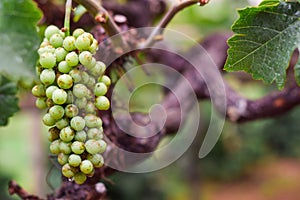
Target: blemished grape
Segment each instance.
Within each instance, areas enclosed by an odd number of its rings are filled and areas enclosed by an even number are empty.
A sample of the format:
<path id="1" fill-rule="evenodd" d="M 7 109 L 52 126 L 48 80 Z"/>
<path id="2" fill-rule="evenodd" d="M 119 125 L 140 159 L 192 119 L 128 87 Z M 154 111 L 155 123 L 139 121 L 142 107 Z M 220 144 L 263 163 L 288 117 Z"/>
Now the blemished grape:
<path id="1" fill-rule="evenodd" d="M 76 184 L 83 184 L 87 179 L 86 175 L 84 173 L 80 172 L 79 172 L 75 174 L 73 178 Z"/>
<path id="2" fill-rule="evenodd" d="M 68 162 L 70 166 L 74 167 L 78 167 L 81 163 L 81 158 L 80 156 L 75 154 L 71 154 L 68 158 Z"/>
<path id="3" fill-rule="evenodd" d="M 86 181 L 87 177 L 92 177 L 95 172 L 94 168 L 103 166 L 104 160 L 100 153 L 103 153 L 107 145 L 103 138 L 104 138 L 101 118 L 96 114 L 99 109 L 105 110 L 109 108 L 109 101 L 105 96 L 111 83 L 110 78 L 104 74 L 107 66 L 102 62 L 96 60 L 94 56 L 98 48 L 98 43 L 92 34 L 86 32 L 82 29 L 76 29 L 71 36 L 66 36 L 67 34 L 54 25 L 49 25 L 44 32 L 45 37 L 38 50 L 39 60 L 36 69 L 38 75 L 41 83 L 36 84 L 32 89 L 32 94 L 37 97 L 36 102 L 36 106 L 41 109 L 48 109 L 46 114 L 41 118 L 44 124 L 50 127 L 47 133 L 47 137 L 50 142 L 50 153 L 57 155 L 57 161 L 62 167 L 62 174 L 66 177 L 78 184 L 82 184 Z"/>
<path id="4" fill-rule="evenodd" d="M 83 160 L 80 165 L 80 171 L 84 173 L 85 174 L 90 174 L 94 169 L 92 162 L 88 160 Z"/>

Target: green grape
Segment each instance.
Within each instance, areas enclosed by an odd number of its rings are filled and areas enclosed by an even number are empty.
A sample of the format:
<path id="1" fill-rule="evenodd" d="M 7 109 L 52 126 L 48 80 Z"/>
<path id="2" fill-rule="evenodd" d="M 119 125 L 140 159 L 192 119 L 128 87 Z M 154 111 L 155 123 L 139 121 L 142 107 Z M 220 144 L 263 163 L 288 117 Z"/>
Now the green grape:
<path id="1" fill-rule="evenodd" d="M 48 26 L 45 30 L 45 33 L 44 34 L 47 39 L 50 40 L 51 36 L 57 33 L 61 33 L 60 32 L 59 28 L 53 25 Z"/>
<path id="2" fill-rule="evenodd" d="M 52 98 L 53 102 L 60 105 L 65 103 L 67 100 L 67 93 L 62 89 L 58 89 L 54 91 L 52 95 Z"/>
<path id="3" fill-rule="evenodd" d="M 67 36 L 63 41 L 63 45 L 64 49 L 68 51 L 72 51 L 76 49 L 75 44 L 75 37 L 71 36 Z"/>
<path id="4" fill-rule="evenodd" d="M 107 87 L 104 83 L 100 82 L 96 84 L 94 90 L 94 95 L 97 96 L 102 96 L 106 94 L 108 89 L 107 88 Z"/>
<path id="5" fill-rule="evenodd" d="M 51 36 L 49 41 L 52 46 L 56 48 L 61 47 L 63 43 L 64 39 L 59 33 L 55 33 L 57 34 L 54 34 Z"/>
<path id="6" fill-rule="evenodd" d="M 56 64 L 56 55 L 54 53 L 44 52 L 46 53 L 42 53 L 40 56 L 40 57 L 39 61 L 42 67 L 45 68 L 49 69 L 53 68 Z"/>
<path id="7" fill-rule="evenodd" d="M 64 128 L 60 131 L 60 139 L 64 142 L 68 142 L 72 141 L 75 135 L 74 130 L 70 127 L 69 126 Z"/>
<path id="8" fill-rule="evenodd" d="M 100 110 L 108 110 L 110 106 L 110 103 L 107 97 L 103 96 L 98 96 L 95 101 L 95 106 Z"/>
<path id="9" fill-rule="evenodd" d="M 91 161 L 95 168 L 96 167 L 102 167 L 104 163 L 104 157 L 103 159 L 102 155 L 98 154 L 89 154 L 87 157 L 88 160 Z"/>
<path id="10" fill-rule="evenodd" d="M 89 50 L 91 43 L 90 38 L 83 33 L 82 35 L 81 33 L 81 35 L 77 37 L 75 44 L 76 48 L 81 51 L 88 50 Z"/>
<path id="11" fill-rule="evenodd" d="M 51 98 L 52 100 L 52 95 L 55 90 L 60 88 L 56 87 L 58 86 L 49 86 L 46 90 L 46 97 Z"/>
<path id="12" fill-rule="evenodd" d="M 81 73 L 78 69 L 74 69 L 70 71 L 69 74 L 73 79 L 74 83 L 77 83 L 81 81 Z"/>
<path id="13" fill-rule="evenodd" d="M 99 142 L 97 140 L 91 139 L 89 140 L 87 140 L 85 144 L 85 148 L 88 153 L 93 154 L 99 153 L 101 151 L 101 147 Z"/>
<path id="14" fill-rule="evenodd" d="M 93 163 L 92 165 L 91 161 L 87 160 L 83 160 L 80 165 L 80 171 L 84 173 L 85 174 L 89 174 L 94 170 Z"/>
<path id="15" fill-rule="evenodd" d="M 95 66 L 97 62 L 95 58 L 93 56 L 91 61 L 90 64 L 84 66 L 88 69 L 89 70 L 90 70 L 95 67 Z"/>
<path id="16" fill-rule="evenodd" d="M 55 140 L 59 139 L 59 135 L 60 131 L 57 127 L 52 127 L 48 130 L 47 134 L 48 132 L 48 141 L 53 142 Z"/>
<path id="17" fill-rule="evenodd" d="M 79 60 L 81 64 L 85 66 L 91 64 L 93 56 L 92 55 L 89 51 L 82 51 L 79 55 Z"/>
<path id="18" fill-rule="evenodd" d="M 43 48 L 50 45 L 50 41 L 49 43 L 48 39 L 44 38 L 44 39 L 40 45 L 40 48 L 39 49 Z"/>
<path id="19" fill-rule="evenodd" d="M 68 143 L 61 141 L 59 145 L 60 152 L 61 152 L 65 154 L 70 154 L 72 152 L 71 148 L 71 144 L 73 143 L 68 142 Z"/>
<path id="20" fill-rule="evenodd" d="M 100 144 L 100 149 L 99 153 L 102 153 L 106 150 L 107 144 L 104 140 L 98 140 L 99 146 Z"/>
<path id="21" fill-rule="evenodd" d="M 87 84 L 89 81 L 90 77 L 88 73 L 84 71 L 82 71 L 81 74 L 82 83 L 85 84 Z"/>
<path id="22" fill-rule="evenodd" d="M 46 102 L 47 106 L 47 107 L 51 108 L 50 107 L 54 106 L 54 101 L 53 103 L 52 99 L 47 98 Z"/>
<path id="23" fill-rule="evenodd" d="M 104 75 L 100 78 L 99 78 L 98 82 L 103 82 L 108 88 L 111 84 L 111 80 L 108 76 Z"/>
<path id="24" fill-rule="evenodd" d="M 86 180 L 87 178 L 85 174 L 81 172 L 79 172 L 75 174 L 73 178 L 76 184 L 83 184 Z"/>
<path id="25" fill-rule="evenodd" d="M 88 83 L 86 84 L 88 88 L 90 88 L 92 91 L 94 89 L 96 82 L 96 80 L 94 78 L 90 77 Z"/>
<path id="26" fill-rule="evenodd" d="M 68 52 L 63 48 L 61 47 L 57 47 L 59 48 L 55 49 L 56 61 L 59 62 L 63 61 L 65 58 Z"/>
<path id="27" fill-rule="evenodd" d="M 63 154 L 64 153 L 59 153 L 57 159 L 58 163 L 61 165 L 66 165 L 64 164 L 68 163 L 68 161 L 69 155 Z"/>
<path id="28" fill-rule="evenodd" d="M 77 66 L 79 62 L 78 55 L 77 56 L 76 52 L 71 52 L 67 54 L 65 59 L 68 65 L 72 67 L 73 67 Z"/>
<path id="29" fill-rule="evenodd" d="M 46 102 L 47 100 L 47 98 L 37 98 L 35 104 L 37 108 L 42 109 L 46 109 L 48 107 Z"/>
<path id="30" fill-rule="evenodd" d="M 87 137 L 87 135 L 85 131 L 84 130 L 76 132 L 74 139 L 79 142 L 85 142 Z"/>
<path id="31" fill-rule="evenodd" d="M 58 105 L 55 105 L 53 106 L 49 109 L 49 113 L 52 118 L 56 120 L 57 120 L 61 119 L 64 115 L 64 109 L 63 107 Z"/>
<path id="32" fill-rule="evenodd" d="M 81 157 L 80 156 L 75 154 L 71 154 L 68 158 L 68 162 L 70 166 L 74 167 L 78 167 L 80 165 L 81 161 Z"/>
<path id="33" fill-rule="evenodd" d="M 82 98 L 86 96 L 88 91 L 88 88 L 83 84 L 77 84 L 75 85 L 74 85 L 73 89 L 73 93 L 75 97 L 80 98 Z"/>
<path id="34" fill-rule="evenodd" d="M 74 141 L 71 146 L 72 151 L 76 154 L 82 154 L 84 152 L 85 148 L 85 146 L 83 142 L 78 141 Z"/>
<path id="35" fill-rule="evenodd" d="M 89 102 L 86 104 L 85 111 L 87 114 L 96 114 L 96 108 L 93 102 Z"/>
<path id="36" fill-rule="evenodd" d="M 75 103 L 79 109 L 84 109 L 87 103 L 87 99 L 84 97 L 82 98 L 77 99 L 76 98 Z"/>
<path id="37" fill-rule="evenodd" d="M 79 111 L 78 107 L 77 106 L 73 104 L 70 104 L 66 106 L 65 109 L 65 115 L 70 118 L 72 118 L 78 115 Z"/>
<path id="38" fill-rule="evenodd" d="M 68 73 L 74 68 L 70 66 L 69 66 L 66 61 L 61 61 L 58 65 L 58 71 L 62 73 Z"/>
<path id="39" fill-rule="evenodd" d="M 93 54 L 95 54 L 98 49 L 98 41 L 95 39 L 93 39 L 93 41 L 91 45 L 90 46 L 89 51 Z"/>
<path id="40" fill-rule="evenodd" d="M 73 117 L 70 122 L 70 124 L 73 129 L 77 131 L 80 131 L 84 129 L 85 125 L 85 121 L 82 117 L 78 116 L 74 117 Z"/>
<path id="41" fill-rule="evenodd" d="M 57 128 L 61 130 L 62 129 L 68 126 L 69 124 L 69 120 L 67 118 L 63 118 L 59 120 L 58 120 L 55 125 L 56 125 Z"/>
<path id="42" fill-rule="evenodd" d="M 74 177 L 75 175 L 73 168 L 67 163 L 68 164 L 63 165 L 62 169 L 62 173 L 65 177 L 70 178 Z"/>
<path id="43" fill-rule="evenodd" d="M 74 99 L 74 96 L 71 90 L 68 90 L 67 93 L 67 99 L 66 103 L 69 104 L 73 103 Z"/>
<path id="44" fill-rule="evenodd" d="M 56 77 L 55 76 L 55 71 L 51 69 L 44 69 L 41 73 L 40 75 L 40 79 L 43 84 L 48 85 L 52 85 L 50 84 L 54 83 Z"/>
<path id="45" fill-rule="evenodd" d="M 94 38 L 92 34 L 87 32 L 85 32 L 81 35 L 88 38 L 89 38 L 90 42 L 90 44 L 93 42 Z"/>
<path id="46" fill-rule="evenodd" d="M 50 147 L 50 151 L 51 153 L 56 155 L 60 153 L 60 143 L 61 143 L 59 139 L 57 140 L 56 140 L 52 142 L 51 141 Z"/>
<path id="47" fill-rule="evenodd" d="M 72 87 L 73 85 L 73 80 L 71 76 L 67 74 L 63 74 L 59 76 L 57 80 L 57 83 L 60 88 L 64 89 L 68 89 Z"/>
<path id="48" fill-rule="evenodd" d="M 54 118 L 53 119 L 49 113 L 46 113 L 43 117 L 42 119 L 43 123 L 47 126 L 51 126 L 55 125 L 56 121 Z"/>
<path id="49" fill-rule="evenodd" d="M 89 128 L 98 128 L 102 127 L 102 120 L 98 117 L 92 114 L 88 114 L 84 117 L 86 124 L 86 126 Z"/>
<path id="50" fill-rule="evenodd" d="M 78 28 L 74 30 L 72 35 L 76 38 L 81 35 L 86 31 L 82 30 L 84 29 Z"/>
<path id="51" fill-rule="evenodd" d="M 44 97 L 45 95 L 45 90 L 44 86 L 40 84 L 41 85 L 35 85 L 32 89 L 32 94 L 37 97 Z"/>
<path id="52" fill-rule="evenodd" d="M 103 138 L 103 131 L 102 129 L 94 128 L 90 128 L 87 132 L 88 139 L 90 139 L 99 140 Z"/>
<path id="53" fill-rule="evenodd" d="M 43 47 L 39 49 L 38 48 L 38 53 L 40 56 L 44 53 L 50 53 L 55 54 L 55 48 L 53 46 L 49 45 L 44 47 Z"/>
<path id="54" fill-rule="evenodd" d="M 106 69 L 106 66 L 103 62 L 97 61 L 95 66 L 89 70 L 91 72 L 89 73 L 96 77 L 102 76 L 104 73 Z"/>

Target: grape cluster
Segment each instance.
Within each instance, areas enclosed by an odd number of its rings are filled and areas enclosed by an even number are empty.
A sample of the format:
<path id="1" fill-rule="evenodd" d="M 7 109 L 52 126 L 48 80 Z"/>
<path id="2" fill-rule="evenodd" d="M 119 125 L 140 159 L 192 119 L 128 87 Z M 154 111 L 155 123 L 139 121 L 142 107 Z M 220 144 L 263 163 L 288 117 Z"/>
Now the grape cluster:
<path id="1" fill-rule="evenodd" d="M 82 29 L 76 29 L 71 36 L 66 36 L 57 26 L 51 25 L 45 29 L 45 37 L 38 50 L 39 56 L 39 62 L 37 67 L 37 71 L 41 83 L 36 85 L 32 88 L 32 94 L 37 97 L 36 102 L 36 106 L 40 109 L 47 109 L 47 113 L 43 116 L 42 120 L 45 125 L 51 127 L 48 132 L 48 140 L 51 142 L 50 147 L 50 152 L 57 155 L 57 160 L 62 166 L 62 174 L 66 177 L 73 180 L 78 184 L 84 183 L 88 177 L 93 175 L 95 167 L 100 167 L 105 163 L 101 154 L 105 151 L 106 143 L 103 139 L 103 131 L 101 118 L 97 116 L 97 110 L 108 110 L 110 106 L 110 102 L 105 95 L 111 83 L 110 78 L 104 74 L 106 67 L 104 63 L 96 60 L 93 56 L 97 50 L 98 44 L 91 34 L 86 32 Z"/>

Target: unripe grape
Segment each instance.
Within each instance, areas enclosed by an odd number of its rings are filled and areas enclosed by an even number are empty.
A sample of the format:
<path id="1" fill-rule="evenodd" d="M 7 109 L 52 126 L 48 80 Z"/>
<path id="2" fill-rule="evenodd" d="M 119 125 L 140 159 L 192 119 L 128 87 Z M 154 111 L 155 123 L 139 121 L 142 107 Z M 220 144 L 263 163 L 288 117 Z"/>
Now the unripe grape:
<path id="1" fill-rule="evenodd" d="M 72 35 L 76 38 L 81 35 L 86 31 L 82 30 L 84 29 L 78 28 L 74 30 Z"/>
<path id="2" fill-rule="evenodd" d="M 48 99 L 41 97 L 43 98 L 37 98 L 35 104 L 37 108 L 42 109 L 46 109 L 48 107 L 46 102 L 47 100 Z"/>
<path id="3" fill-rule="evenodd" d="M 93 163 L 92 165 L 91 161 L 87 160 L 83 160 L 80 165 L 80 171 L 84 173 L 85 174 L 89 174 L 94 170 Z"/>
<path id="4" fill-rule="evenodd" d="M 47 39 L 50 40 L 51 36 L 57 33 L 61 33 L 60 32 L 59 28 L 53 25 L 48 26 L 45 30 L 45 33 L 44 34 Z"/>
<path id="5" fill-rule="evenodd" d="M 67 54 L 65 59 L 68 65 L 72 67 L 73 67 L 77 66 L 79 62 L 78 56 L 75 52 L 71 52 Z"/>
<path id="6" fill-rule="evenodd" d="M 44 53 L 50 53 L 54 54 L 55 52 L 55 48 L 53 46 L 49 45 L 48 45 L 44 47 L 43 47 L 39 49 L 38 48 L 38 53 L 40 56 Z"/>
<path id="7" fill-rule="evenodd" d="M 78 36 L 75 43 L 76 48 L 81 51 L 88 50 L 89 50 L 91 43 L 90 38 L 84 34 L 83 34 L 79 36 Z"/>
<path id="8" fill-rule="evenodd" d="M 76 49 L 75 44 L 75 37 L 71 36 L 67 36 L 64 40 L 63 42 L 63 46 L 65 50 L 70 51 L 72 51 Z"/>
<path id="9" fill-rule="evenodd" d="M 56 155 L 60 153 L 60 142 L 61 144 L 60 140 L 57 140 L 53 141 L 50 145 L 50 151 L 52 154 L 56 154 Z"/>
<path id="10" fill-rule="evenodd" d="M 78 84 L 74 85 L 73 89 L 73 93 L 75 97 L 80 98 L 82 98 L 86 96 L 88 91 L 88 89 L 85 85 L 81 84 Z"/>
<path id="11" fill-rule="evenodd" d="M 66 103 L 69 104 L 73 103 L 74 99 L 74 96 L 71 90 L 68 90 L 67 93 L 67 99 Z"/>
<path id="12" fill-rule="evenodd" d="M 87 114 L 96 114 L 96 108 L 93 102 L 89 102 L 86 104 L 85 111 Z"/>
<path id="13" fill-rule="evenodd" d="M 60 88 L 56 87 L 58 86 L 49 86 L 46 90 L 46 95 L 47 97 L 52 99 L 52 95 L 55 90 Z"/>
<path id="14" fill-rule="evenodd" d="M 73 178 L 76 184 L 83 184 L 86 180 L 87 178 L 85 174 L 81 172 L 79 172 L 75 174 Z"/>
<path id="15" fill-rule="evenodd" d="M 64 164 L 68 163 L 68 161 L 69 155 L 63 154 L 64 153 L 59 153 L 58 156 L 57 160 L 60 165 L 66 165 Z"/>
<path id="16" fill-rule="evenodd" d="M 100 128 L 102 125 L 102 120 L 98 117 L 92 114 L 88 114 L 84 117 L 86 124 L 86 126 L 90 128 Z"/>
<path id="17" fill-rule="evenodd" d="M 88 32 L 85 32 L 81 35 L 88 38 L 89 38 L 90 42 L 90 44 L 93 42 L 94 38 L 92 34 Z"/>
<path id="18" fill-rule="evenodd" d="M 83 71 L 82 70 L 81 75 L 82 83 L 85 84 L 87 84 L 89 82 L 90 76 L 87 72 Z"/>
<path id="19" fill-rule="evenodd" d="M 43 123 L 47 126 L 53 126 L 56 122 L 56 120 L 54 118 L 53 119 L 49 113 L 46 113 L 43 117 L 42 119 Z"/>
<path id="20" fill-rule="evenodd" d="M 85 147 L 84 143 L 79 141 L 76 141 L 72 143 L 71 147 L 72 151 L 76 154 L 82 154 L 84 152 L 85 148 Z"/>
<path id="21" fill-rule="evenodd" d="M 95 54 L 98 49 L 98 41 L 95 39 L 93 39 L 93 41 L 91 45 L 90 46 L 89 51 L 93 54 Z"/>
<path id="22" fill-rule="evenodd" d="M 92 77 L 90 77 L 88 83 L 86 84 L 88 88 L 90 88 L 92 91 L 94 89 L 96 82 L 96 80 Z"/>
<path id="23" fill-rule="evenodd" d="M 77 141 L 81 142 L 85 142 L 87 137 L 87 135 L 85 131 L 83 130 L 81 131 L 76 132 L 74 139 Z"/>
<path id="24" fill-rule="evenodd" d="M 42 54 L 41 55 L 39 61 L 42 67 L 45 68 L 50 69 L 54 67 L 56 63 L 56 55 L 52 53 L 46 52 Z"/>
<path id="25" fill-rule="evenodd" d="M 59 146 L 60 152 L 61 152 L 65 154 L 70 154 L 72 152 L 71 148 L 71 144 L 73 143 L 68 142 L 68 143 L 61 141 Z"/>
<path id="26" fill-rule="evenodd" d="M 95 66 L 97 62 L 95 58 L 93 56 L 91 61 L 90 64 L 84 66 L 88 69 L 89 70 L 90 70 L 95 67 Z"/>
<path id="27" fill-rule="evenodd" d="M 102 129 L 94 128 L 90 128 L 87 132 L 88 139 L 91 139 L 98 140 L 103 138 L 103 133 Z"/>
<path id="28" fill-rule="evenodd" d="M 70 118 L 72 118 L 78 115 L 79 111 L 78 107 L 77 106 L 73 104 L 70 104 L 66 106 L 65 109 L 65 115 Z"/>
<path id="29" fill-rule="evenodd" d="M 64 128 L 60 131 L 60 139 L 65 142 L 69 142 L 73 140 L 71 139 L 73 139 L 75 135 L 74 130 L 70 127 L 69 126 Z"/>
<path id="30" fill-rule="evenodd" d="M 67 93 L 62 89 L 58 89 L 54 91 L 52 95 L 52 98 L 53 102 L 60 105 L 65 103 L 67 100 Z"/>
<path id="31" fill-rule="evenodd" d="M 93 57 L 91 53 L 87 51 L 82 51 L 79 55 L 79 60 L 81 64 L 85 66 L 91 64 L 92 60 Z"/>
<path id="32" fill-rule="evenodd" d="M 85 121 L 82 117 L 78 116 L 74 117 L 73 117 L 70 122 L 70 124 L 73 129 L 77 131 L 80 131 L 84 129 L 85 125 Z"/>
<path id="33" fill-rule="evenodd" d="M 41 73 L 40 75 L 40 79 L 43 84 L 48 85 L 52 85 L 50 84 L 54 83 L 55 79 L 55 71 L 51 69 L 44 69 Z"/>
<path id="34" fill-rule="evenodd" d="M 70 71 L 69 74 L 73 79 L 74 83 L 77 83 L 81 81 L 81 72 L 79 70 L 75 69 L 74 69 Z"/>
<path id="35" fill-rule="evenodd" d="M 32 94 L 37 97 L 41 97 L 45 96 L 45 90 L 44 86 L 40 84 L 41 85 L 35 85 L 32 89 Z"/>
<path id="36" fill-rule="evenodd" d="M 48 141 L 53 142 L 55 140 L 59 139 L 59 135 L 60 131 L 57 127 L 52 127 L 48 130 L 47 135 L 48 133 Z"/>
<path id="37" fill-rule="evenodd" d="M 72 87 L 73 85 L 73 80 L 71 76 L 67 74 L 63 74 L 59 76 L 57 80 L 57 83 L 60 88 L 64 89 L 68 89 Z"/>
<path id="38" fill-rule="evenodd" d="M 87 104 L 87 100 L 84 96 L 83 98 L 76 99 L 75 102 L 76 106 L 80 109 L 84 109 Z"/>
<path id="39" fill-rule="evenodd" d="M 91 72 L 89 73 L 96 77 L 102 76 L 104 73 L 106 69 L 106 66 L 103 62 L 97 61 L 95 66 L 91 69 L 89 71 Z"/>
<path id="40" fill-rule="evenodd" d="M 70 178 L 71 178 L 75 175 L 74 171 L 71 166 L 67 163 L 68 164 L 63 165 L 62 169 L 62 173 L 65 177 Z"/>
<path id="41" fill-rule="evenodd" d="M 104 157 L 103 159 L 102 155 L 98 154 L 89 154 L 87 157 L 88 160 L 91 161 L 95 168 L 96 167 L 102 167 L 104 163 Z"/>
<path id="42" fill-rule="evenodd" d="M 103 82 L 108 88 L 111 84 L 111 80 L 108 76 L 104 75 L 100 78 L 99 78 L 98 82 Z"/>
<path id="43" fill-rule="evenodd" d="M 51 44 L 50 43 L 48 40 L 49 39 L 44 38 L 44 39 L 40 45 L 40 48 L 39 49 L 43 48 Z"/>
<path id="44" fill-rule="evenodd" d="M 106 150 L 107 144 L 104 140 L 98 140 L 99 146 L 100 144 L 100 149 L 99 153 L 102 153 Z"/>
<path id="45" fill-rule="evenodd" d="M 68 162 L 70 166 L 77 167 L 80 165 L 81 161 L 81 157 L 80 156 L 75 154 L 71 154 L 68 158 Z"/>
<path id="46" fill-rule="evenodd" d="M 86 140 L 85 147 L 86 151 L 91 154 L 95 154 L 100 152 L 101 151 L 101 147 L 99 142 L 97 140 L 91 139 L 87 141 Z"/>
<path id="47" fill-rule="evenodd" d="M 52 106 L 49 110 L 49 113 L 52 118 L 56 120 L 61 119 L 64 115 L 64 109 L 63 107 L 58 105 L 56 105 Z"/>
<path id="48" fill-rule="evenodd" d="M 61 47 L 57 47 L 59 48 L 55 49 L 56 61 L 59 62 L 63 61 L 65 58 L 68 52 L 63 48 Z"/>
<path id="49" fill-rule="evenodd" d="M 69 124 L 69 120 L 67 118 L 63 118 L 59 120 L 58 120 L 55 125 L 56 125 L 57 128 L 61 130 L 62 129 L 68 126 Z"/>
<path id="50" fill-rule="evenodd" d="M 69 66 L 66 61 L 61 61 L 58 65 L 58 71 L 62 73 L 68 73 L 74 68 L 70 66 Z"/>
<path id="51" fill-rule="evenodd" d="M 54 104 L 54 103 L 52 99 L 47 98 L 46 103 L 49 108 L 55 105 Z"/>
<path id="52" fill-rule="evenodd" d="M 95 101 L 95 106 L 100 110 L 108 110 L 110 106 L 110 103 L 107 97 L 103 96 L 98 96 Z"/>
<path id="53" fill-rule="evenodd" d="M 58 33 L 57 33 L 55 34 L 54 34 L 51 36 L 49 41 L 52 46 L 56 48 L 61 47 L 63 43 L 64 40 L 62 36 Z"/>
<path id="54" fill-rule="evenodd" d="M 102 96 L 106 94 L 108 89 L 107 88 L 107 87 L 104 83 L 100 82 L 96 84 L 94 90 L 94 95 L 97 96 Z"/>

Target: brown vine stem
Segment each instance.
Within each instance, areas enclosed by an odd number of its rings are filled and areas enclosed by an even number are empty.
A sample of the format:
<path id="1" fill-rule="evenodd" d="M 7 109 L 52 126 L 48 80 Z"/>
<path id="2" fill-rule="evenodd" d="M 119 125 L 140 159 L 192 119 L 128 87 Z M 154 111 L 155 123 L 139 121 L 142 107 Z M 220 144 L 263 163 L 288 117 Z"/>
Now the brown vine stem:
<path id="1" fill-rule="evenodd" d="M 163 18 L 155 28 L 145 42 L 140 44 L 138 47 L 144 49 L 142 48 L 148 47 L 152 45 L 157 41 L 162 40 L 163 38 L 162 34 L 163 34 L 164 29 L 167 26 L 177 13 L 185 8 L 198 3 L 201 5 L 204 5 L 200 3 L 203 1 L 195 0 L 186 0 L 184 1 L 178 1 L 178 3 L 177 3 L 170 8 Z M 208 1 L 205 2 L 208 3 Z"/>
<path id="2" fill-rule="evenodd" d="M 93 0 L 73 0 L 85 7 L 94 17 L 96 22 L 100 23 L 106 31 L 106 32 L 109 36 L 113 36 L 119 34 L 120 32 L 120 30 L 116 23 L 115 23 L 113 19 L 109 14 L 107 10 L 102 6 L 101 6 L 100 2 L 96 2 Z M 121 37 L 116 37 L 115 41 L 113 41 L 115 45 L 120 46 L 127 46 L 127 42 L 120 36 Z"/>

